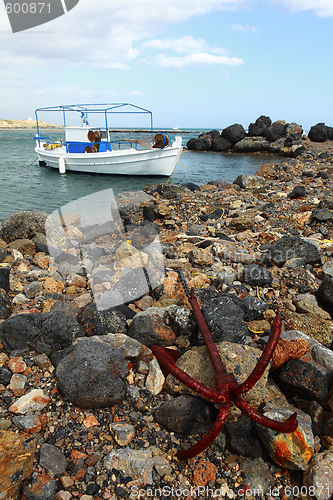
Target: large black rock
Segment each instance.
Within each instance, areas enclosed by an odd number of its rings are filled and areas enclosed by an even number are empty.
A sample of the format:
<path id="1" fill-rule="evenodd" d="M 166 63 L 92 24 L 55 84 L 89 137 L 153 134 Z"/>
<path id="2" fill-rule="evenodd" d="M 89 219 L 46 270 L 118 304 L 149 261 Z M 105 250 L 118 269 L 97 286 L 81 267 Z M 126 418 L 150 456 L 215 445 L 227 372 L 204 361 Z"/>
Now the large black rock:
<path id="1" fill-rule="evenodd" d="M 256 123 L 250 123 L 249 127 L 248 128 L 248 135 L 251 136 L 262 136 L 263 134 L 264 129 L 265 129 L 270 126 L 272 122 L 270 118 L 263 115 L 262 115 L 254 122 Z"/>
<path id="2" fill-rule="evenodd" d="M 62 359 L 59 363 L 56 369 L 56 373 L 61 391 L 70 402 L 81 408 L 89 408 L 110 407 L 120 402 L 125 398 L 127 390 L 126 386 L 121 379 L 127 376 L 128 371 L 125 359 L 123 353 L 118 349 L 110 347 L 104 344 L 87 339 L 81 341 L 76 345 L 71 354 Z"/>
<path id="3" fill-rule="evenodd" d="M 244 343 L 246 335 L 248 334 L 248 328 L 244 321 L 244 312 L 233 300 L 230 296 L 226 295 L 213 297 L 202 306 L 202 311 L 215 343 L 223 341 L 238 343 Z M 199 337 L 199 344 L 202 344 L 201 337 Z"/>
<path id="4" fill-rule="evenodd" d="M 82 328 L 75 319 L 55 311 L 56 312 L 41 313 L 21 314 L 13 316 L 7 319 L 0 324 L 0 339 L 4 346 L 4 350 L 9 354 L 12 350 L 28 348 L 35 350 L 39 353 L 44 353 L 49 355 L 54 351 L 62 350 L 73 342 L 75 338 L 85 335 Z"/>
<path id="5" fill-rule="evenodd" d="M 186 147 L 190 150 L 197 151 L 205 151 L 210 150 L 212 142 L 211 137 L 210 139 L 206 138 L 191 138 L 187 143 Z"/>
<path id="6" fill-rule="evenodd" d="M 213 138 L 211 139 L 214 139 L 220 136 L 220 132 L 218 130 L 214 129 L 215 130 L 212 130 L 208 132 L 207 131 L 207 135 L 209 135 Z"/>
<path id="7" fill-rule="evenodd" d="M 232 144 L 230 141 L 223 137 L 219 135 L 219 136 L 213 139 L 212 145 L 211 149 L 216 152 L 219 152 L 228 150 L 232 145 Z"/>
<path id="8" fill-rule="evenodd" d="M 176 336 L 172 329 L 169 326 L 165 325 L 163 319 L 158 317 L 154 319 L 143 315 L 136 315 L 133 319 L 129 327 L 127 335 L 130 337 L 135 339 L 149 347 L 153 344 L 165 347 L 173 345 Z"/>
<path id="9" fill-rule="evenodd" d="M 243 139 L 246 135 L 246 134 L 245 130 L 241 124 L 234 124 L 229 126 L 222 130 L 221 136 L 226 139 L 231 143 L 234 144 L 238 142 Z"/>
<path id="10" fill-rule="evenodd" d="M 328 127 L 323 123 L 318 123 L 310 128 L 308 135 L 311 141 L 316 142 L 325 142 L 328 138 Z"/>
<path id="11" fill-rule="evenodd" d="M 331 306 L 333 306 L 333 277 L 329 275 L 325 276 L 321 284 L 316 292 L 316 295 L 325 302 Z"/>
<path id="12" fill-rule="evenodd" d="M 286 235 L 267 247 L 268 251 L 263 255 L 263 263 L 270 265 L 276 264 L 277 265 L 283 265 L 288 260 L 292 258 L 302 258 L 305 263 L 313 264 L 321 261 L 321 259 L 316 246 L 304 240 L 297 236 Z"/>
<path id="13" fill-rule="evenodd" d="M 263 313 L 268 307 L 265 301 L 259 299 L 259 298 L 251 296 L 252 295 L 247 295 L 244 299 L 239 297 L 234 293 L 229 293 L 231 294 L 226 293 L 225 295 L 231 298 L 235 305 L 239 307 L 243 311 L 244 315 L 243 320 L 246 321 L 250 321 L 261 318 Z"/>
<path id="14" fill-rule="evenodd" d="M 328 395 L 328 385 L 327 380 L 324 374 L 311 364 L 298 359 L 292 359 L 283 364 L 278 373 L 278 383 L 281 387 L 302 398 L 312 400 L 321 401 Z"/>
<path id="15" fill-rule="evenodd" d="M 262 135 L 267 138 L 270 142 L 274 142 L 280 138 L 283 134 L 285 130 L 285 125 L 282 123 L 278 122 L 274 122 L 271 126 L 268 127 L 263 130 Z"/>

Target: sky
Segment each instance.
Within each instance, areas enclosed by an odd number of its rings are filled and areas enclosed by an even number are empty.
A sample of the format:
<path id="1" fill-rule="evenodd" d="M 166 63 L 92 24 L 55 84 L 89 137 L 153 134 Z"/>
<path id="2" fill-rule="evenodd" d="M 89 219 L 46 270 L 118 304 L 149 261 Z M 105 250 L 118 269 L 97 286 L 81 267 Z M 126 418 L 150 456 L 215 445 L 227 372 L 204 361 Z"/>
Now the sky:
<path id="1" fill-rule="evenodd" d="M 12 33 L 3 1 L 0 6 L 0 119 L 33 119 L 35 108 L 65 104 L 129 102 L 153 111 L 155 128 L 222 129 L 234 123 L 240 123 L 246 128 L 261 115 L 269 116 L 274 121 L 298 122 L 306 130 L 319 121 L 333 127 L 333 0 L 80 0 L 78 4 L 64 15 L 43 25 L 16 33 Z"/>

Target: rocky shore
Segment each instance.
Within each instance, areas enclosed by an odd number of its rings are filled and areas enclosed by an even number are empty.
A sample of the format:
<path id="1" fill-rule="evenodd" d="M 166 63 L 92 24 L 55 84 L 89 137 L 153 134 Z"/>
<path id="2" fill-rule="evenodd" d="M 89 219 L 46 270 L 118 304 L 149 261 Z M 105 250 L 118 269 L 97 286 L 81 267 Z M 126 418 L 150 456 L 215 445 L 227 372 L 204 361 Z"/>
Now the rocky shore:
<path id="1" fill-rule="evenodd" d="M 117 194 L 116 201 L 121 220 L 89 226 L 83 224 L 78 213 L 66 214 L 50 224 L 47 213 L 33 211 L 14 214 L 3 221 L 0 234 L 0 499 L 40 500 L 166 498 L 261 498 L 272 499 L 314 498 L 328 500 L 333 492 L 333 318 L 333 151 L 329 148 L 263 166 L 254 176 L 239 176 L 232 185 L 217 179 L 205 185 L 147 185 L 144 191 Z M 216 408 L 169 375 L 165 377 L 150 348 L 153 344 L 180 350 L 179 367 L 214 390 L 213 373 L 187 298 L 176 270 L 183 270 L 189 287 L 193 287 L 203 313 L 228 372 L 242 382 L 256 365 L 277 313 L 282 321 L 282 333 L 270 365 L 253 389 L 244 395 L 247 402 L 261 413 L 280 421 L 297 411 L 298 427 L 292 434 L 277 433 L 253 422 L 232 405 L 225 427 L 213 444 L 198 456 L 185 462 L 176 458 L 176 452 L 197 442 L 216 418 Z"/>
<path id="2" fill-rule="evenodd" d="M 243 153 L 268 153 L 290 157 L 296 157 L 307 152 L 312 152 L 318 149 L 317 144 L 321 145 L 325 144 L 324 149 L 330 149 L 333 145 L 333 127 L 328 126 L 323 123 L 319 123 L 311 127 L 309 133 L 305 134 L 301 125 L 294 122 L 288 124 L 283 120 L 272 122 L 270 117 L 262 115 L 254 123 L 250 123 L 247 132 L 241 124 L 233 124 L 223 129 L 221 133 L 217 130 L 202 133 L 196 138 L 191 138 L 187 143 L 187 148 L 194 151 L 205 151 Z"/>

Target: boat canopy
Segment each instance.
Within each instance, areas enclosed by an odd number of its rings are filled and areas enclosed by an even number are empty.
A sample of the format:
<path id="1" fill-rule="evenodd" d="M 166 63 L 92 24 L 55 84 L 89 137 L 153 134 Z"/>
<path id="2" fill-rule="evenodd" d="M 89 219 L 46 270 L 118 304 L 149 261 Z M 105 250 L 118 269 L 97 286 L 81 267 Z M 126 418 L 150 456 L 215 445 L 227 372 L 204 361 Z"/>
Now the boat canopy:
<path id="1" fill-rule="evenodd" d="M 39 136 L 39 114 L 42 112 L 61 112 L 63 117 L 63 125 L 65 129 L 67 126 L 67 113 L 79 113 L 81 120 L 81 124 L 84 126 L 89 126 L 90 115 L 104 115 L 105 128 L 108 134 L 108 115 L 115 114 L 146 114 L 150 115 L 150 123 L 151 135 L 153 135 L 153 121 L 152 112 L 144 108 L 128 103 L 110 103 L 106 104 L 84 104 L 64 105 L 40 108 L 36 109 L 35 112 L 37 127 L 37 136 Z"/>

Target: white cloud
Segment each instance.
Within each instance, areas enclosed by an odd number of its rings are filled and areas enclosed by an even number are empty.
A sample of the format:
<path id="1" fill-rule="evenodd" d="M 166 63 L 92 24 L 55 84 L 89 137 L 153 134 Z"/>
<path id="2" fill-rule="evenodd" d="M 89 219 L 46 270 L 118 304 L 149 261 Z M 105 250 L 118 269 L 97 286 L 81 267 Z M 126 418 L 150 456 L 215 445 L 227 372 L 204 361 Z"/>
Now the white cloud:
<path id="1" fill-rule="evenodd" d="M 329 17 L 333 17 L 333 0 L 264 0 L 268 4 L 280 4 L 286 7 L 289 11 L 294 12 L 299 12 L 313 10 L 320 17 L 328 18 Z"/>
<path id="2" fill-rule="evenodd" d="M 25 58 L 29 57 L 40 64 L 55 64 L 63 67 L 84 65 L 124 69 L 128 69 L 130 63 L 139 56 L 139 51 L 132 47 L 135 42 L 152 37 L 166 30 L 168 26 L 183 22 L 196 15 L 202 15 L 216 9 L 229 9 L 241 4 L 243 0 L 170 0 L 162 5 L 154 0 L 98 0 L 92 9 L 91 0 L 80 0 L 79 4 L 68 13 L 48 23 L 26 31 L 12 34 L 4 6 L 0 4 L 0 36 L 2 40 L 1 47 L 6 46 L 13 59 L 19 56 Z"/>
<path id="3" fill-rule="evenodd" d="M 230 52 L 223 48 L 209 46 L 206 41 L 200 38 L 196 39 L 191 36 L 185 36 L 178 39 L 174 38 L 154 39 L 143 43 L 142 46 L 149 49 L 162 49 L 165 51 L 172 50 L 180 54 L 188 53 L 186 55 L 178 56 L 166 55 L 164 52 L 157 55 L 143 58 L 142 61 L 148 64 L 153 64 L 161 68 L 167 68 L 182 69 L 186 67 L 207 64 L 234 65 L 242 64 L 243 60 L 239 58 L 226 56 Z"/>
<path id="4" fill-rule="evenodd" d="M 12 72 L 23 74 L 26 67 L 31 69 L 37 66 L 42 70 L 57 67 L 62 71 L 81 66 L 112 68 L 122 70 L 128 70 L 134 60 L 138 59 L 140 52 L 134 47 L 135 43 L 155 37 L 166 31 L 169 26 L 183 23 L 194 16 L 201 16 L 215 10 L 235 10 L 244 7 L 253 7 L 263 1 L 268 5 L 279 4 L 293 11 L 313 10 L 320 16 L 333 16 L 333 0 L 169 0 L 162 5 L 154 0 L 99 0 L 92 5 L 92 0 L 80 0 L 77 6 L 66 14 L 44 25 L 12 35 L 3 2 L 0 2 L 0 47 L 7 47 L 0 51 L 2 73 L 7 75 Z M 164 43 L 168 44 L 168 48 L 187 54 L 204 53 L 227 56 L 224 48 L 209 47 L 203 39 L 185 36 L 176 40 L 165 38 Z M 141 44 L 144 49 L 152 48 L 161 49 L 158 45 L 162 43 L 161 39 Z M 255 29 L 240 25 L 234 25 L 236 29 Z"/>
<path id="5" fill-rule="evenodd" d="M 199 65 L 206 64 L 216 64 L 229 65 L 233 66 L 243 64 L 244 61 L 240 58 L 223 56 L 217 56 L 212 54 L 204 53 L 197 53 L 181 57 L 167 56 L 160 54 L 153 58 L 144 60 L 144 62 L 151 64 L 153 63 L 157 65 L 162 68 L 169 68 L 182 69 L 186 67 Z"/>
<path id="6" fill-rule="evenodd" d="M 247 33 L 253 33 L 258 34 L 260 30 L 253 26 L 244 25 L 240 24 L 234 24 L 230 26 L 232 30 Z"/>
<path id="7" fill-rule="evenodd" d="M 142 43 L 142 47 L 146 48 L 161 49 L 170 49 L 174 50 L 179 53 L 196 53 L 204 51 L 208 51 L 222 55 L 226 55 L 230 52 L 226 49 L 215 47 L 209 47 L 205 40 L 200 38 L 196 39 L 192 36 L 185 36 L 177 39 L 173 38 L 156 39 L 146 42 Z"/>

